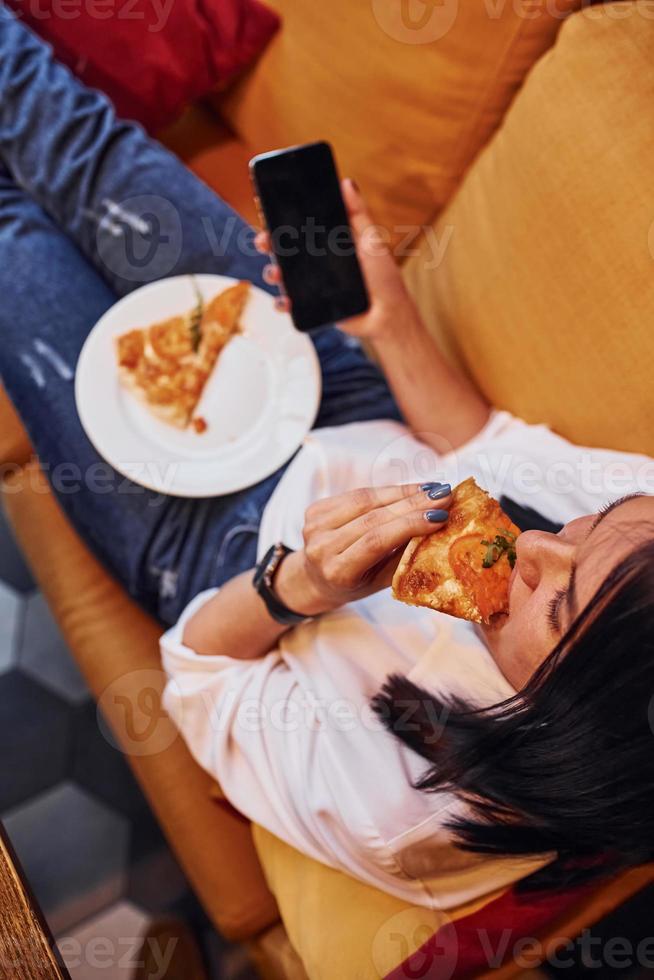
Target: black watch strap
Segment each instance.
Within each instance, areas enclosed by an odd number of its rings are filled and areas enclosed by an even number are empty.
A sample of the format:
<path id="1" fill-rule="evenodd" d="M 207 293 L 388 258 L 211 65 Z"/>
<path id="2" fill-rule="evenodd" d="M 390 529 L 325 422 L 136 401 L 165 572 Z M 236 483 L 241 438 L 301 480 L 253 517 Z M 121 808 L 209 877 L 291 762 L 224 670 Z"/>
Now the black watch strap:
<path id="1" fill-rule="evenodd" d="M 271 547 L 257 566 L 253 578 L 253 585 L 265 604 L 269 613 L 275 621 L 283 625 L 294 626 L 304 622 L 311 617 L 296 612 L 288 608 L 278 597 L 274 591 L 274 578 L 282 562 L 292 550 L 280 542 Z"/>

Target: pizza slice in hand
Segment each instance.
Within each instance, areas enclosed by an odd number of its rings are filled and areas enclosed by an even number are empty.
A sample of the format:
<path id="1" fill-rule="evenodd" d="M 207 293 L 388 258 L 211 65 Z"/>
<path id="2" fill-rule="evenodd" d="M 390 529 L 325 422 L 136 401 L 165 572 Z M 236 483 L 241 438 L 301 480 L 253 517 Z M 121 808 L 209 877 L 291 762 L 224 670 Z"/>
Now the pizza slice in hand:
<path id="1" fill-rule="evenodd" d="M 206 423 L 193 417 L 207 382 L 224 347 L 239 329 L 240 321 L 250 290 L 250 282 L 240 282 L 221 293 L 205 306 L 201 303 L 186 315 L 175 317 L 149 327 L 136 329 L 118 337 L 116 343 L 120 380 L 157 418 L 184 430 L 193 421 L 197 432 L 205 431 Z"/>
<path id="2" fill-rule="evenodd" d="M 520 531 L 501 509 L 499 504 L 471 478 L 454 488 L 448 523 L 443 529 L 425 537 L 414 538 L 408 545 L 393 578 L 393 594 L 396 599 L 412 605 L 425 606 L 465 620 L 488 624 L 494 615 L 507 612 L 509 579 L 515 562 L 515 543 Z"/>

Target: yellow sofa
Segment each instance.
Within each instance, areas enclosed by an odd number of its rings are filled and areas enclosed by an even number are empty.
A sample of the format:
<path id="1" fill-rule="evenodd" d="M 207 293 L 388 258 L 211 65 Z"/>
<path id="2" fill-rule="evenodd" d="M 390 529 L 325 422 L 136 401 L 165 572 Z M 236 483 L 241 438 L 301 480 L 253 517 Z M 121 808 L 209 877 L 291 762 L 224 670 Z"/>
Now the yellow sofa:
<path id="1" fill-rule="evenodd" d="M 654 91 L 654 25 L 645 2 L 606 4 L 575 12 L 582 1 L 477 4 L 470 0 L 398 4 L 390 0 L 335 0 L 329 6 L 274 0 L 285 24 L 257 66 L 229 91 L 191 109 L 161 139 L 249 219 L 255 220 L 246 167 L 251 152 L 293 142 L 326 137 L 334 143 L 342 170 L 357 178 L 379 220 L 389 229 L 410 288 L 446 354 L 462 366 L 495 402 L 534 420 L 543 420 L 576 440 L 654 453 L 654 402 L 649 374 L 654 342 L 650 324 L 654 310 L 654 189 L 649 178 L 649 119 Z M 412 908 L 307 859 L 237 816 L 195 764 L 168 720 L 138 695 L 162 689 L 156 628 L 88 553 L 50 493 L 19 421 L 4 396 L 0 400 L 0 450 L 5 508 L 60 625 L 191 882 L 216 926 L 228 937 L 247 942 L 263 977 L 372 980 L 389 974 L 443 922 L 440 914 Z M 550 935 L 572 937 L 654 877 L 647 866 L 593 891 L 571 917 L 552 919 Z M 516 976 L 521 965 L 511 959 L 495 977 Z M 128 726 L 124 706 L 127 701 L 134 713 Z"/>

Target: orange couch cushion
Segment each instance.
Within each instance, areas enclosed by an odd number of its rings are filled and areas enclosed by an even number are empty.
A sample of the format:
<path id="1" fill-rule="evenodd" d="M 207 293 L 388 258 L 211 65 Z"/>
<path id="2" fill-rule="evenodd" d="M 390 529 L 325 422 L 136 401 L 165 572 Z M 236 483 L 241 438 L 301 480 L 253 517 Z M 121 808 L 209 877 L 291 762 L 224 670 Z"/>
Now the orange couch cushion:
<path id="1" fill-rule="evenodd" d="M 249 824 L 227 805 L 211 798 L 212 779 L 194 762 L 176 729 L 161 709 L 160 700 L 165 678 L 160 664 L 158 638 L 162 630 L 132 602 L 122 588 L 100 567 L 66 520 L 36 462 L 10 476 L 3 488 L 3 500 L 14 530 L 66 638 L 116 739 L 131 765 L 177 857 L 210 917 L 227 938 L 247 939 L 278 919 L 276 904 L 265 883 L 252 841 Z"/>
<path id="2" fill-rule="evenodd" d="M 566 13 L 581 6 L 583 0 L 537 0 L 492 4 L 453 0 L 371 0 L 365 3 L 342 0 L 321 4 L 291 0 L 271 0 L 284 24 L 256 66 L 228 94 L 211 97 L 214 104 L 254 152 L 321 138 L 333 142 L 342 172 L 358 178 L 377 219 L 392 231 L 396 243 L 414 226 L 430 221 L 449 198 L 469 164 L 499 124 L 529 68 L 552 43 Z"/>
<path id="3" fill-rule="evenodd" d="M 434 229 L 440 239 L 450 230 L 449 244 L 437 269 L 429 265 L 430 245 L 404 266 L 405 276 L 426 320 L 452 358 L 462 364 L 491 401 L 534 422 L 544 421 L 574 442 L 654 454 L 654 407 L 652 376 L 654 360 L 654 198 L 651 115 L 654 98 L 654 21 L 648 4 L 635 2 L 592 7 L 568 19 L 555 46 L 536 66 L 508 114 L 504 124 L 468 174 L 460 190 Z"/>
<path id="4" fill-rule="evenodd" d="M 412 906 L 305 857 L 261 828 L 255 828 L 254 839 L 269 883 L 277 898 L 284 925 L 312 980 L 355 977 L 359 980 L 376 980 L 388 976 L 395 980 L 411 977 L 457 978 L 492 975 L 494 980 L 522 977 L 524 969 L 538 966 L 544 957 L 603 917 L 654 880 L 654 864 L 628 871 L 608 882 L 579 889 L 566 900 L 562 896 L 516 899 L 511 890 L 497 892 L 485 898 L 445 912 Z M 507 959 L 501 966 L 495 961 L 480 973 L 478 966 L 497 954 Z M 536 941 L 529 950 L 519 940 L 532 936 Z"/>
<path id="5" fill-rule="evenodd" d="M 285 927 L 292 944 L 298 952 L 311 980 L 335 980 L 355 977 L 359 980 L 379 980 L 417 949 L 448 919 L 444 914 L 409 904 L 305 857 L 260 827 L 254 827 L 254 840 L 270 886 L 276 895 Z"/>

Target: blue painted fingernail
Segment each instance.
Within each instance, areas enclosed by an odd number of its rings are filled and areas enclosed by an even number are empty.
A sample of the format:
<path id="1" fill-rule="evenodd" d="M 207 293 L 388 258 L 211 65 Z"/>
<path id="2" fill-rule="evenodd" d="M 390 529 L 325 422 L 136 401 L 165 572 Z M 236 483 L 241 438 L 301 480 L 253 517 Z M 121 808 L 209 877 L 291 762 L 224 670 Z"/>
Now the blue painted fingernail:
<path id="1" fill-rule="evenodd" d="M 420 490 L 424 491 L 428 491 L 442 486 L 441 482 L 427 482 L 420 486 Z"/>
<path id="2" fill-rule="evenodd" d="M 448 496 L 451 492 L 451 485 L 447 484 L 443 484 L 433 488 L 428 491 L 427 496 L 432 500 L 437 500 L 442 499 Z"/>
<path id="3" fill-rule="evenodd" d="M 428 510 L 424 515 L 427 520 L 432 523 L 441 523 L 447 520 L 449 515 L 446 510 L 436 509 Z"/>

